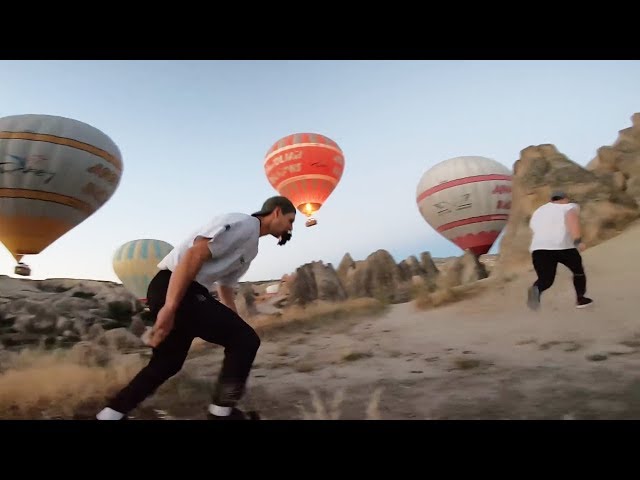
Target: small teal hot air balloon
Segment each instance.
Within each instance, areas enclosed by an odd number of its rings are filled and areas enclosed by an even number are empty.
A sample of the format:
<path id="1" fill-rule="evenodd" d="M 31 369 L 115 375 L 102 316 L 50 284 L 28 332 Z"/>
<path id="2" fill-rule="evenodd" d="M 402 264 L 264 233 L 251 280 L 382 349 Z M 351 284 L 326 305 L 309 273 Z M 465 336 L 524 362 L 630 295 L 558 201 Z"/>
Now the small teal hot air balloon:
<path id="1" fill-rule="evenodd" d="M 173 249 L 172 245 L 161 240 L 153 239 L 136 239 L 125 243 L 117 248 L 113 257 L 113 270 L 124 286 L 129 291 L 139 300 L 146 304 L 146 297 L 149 284 L 159 270 L 157 264 Z"/>

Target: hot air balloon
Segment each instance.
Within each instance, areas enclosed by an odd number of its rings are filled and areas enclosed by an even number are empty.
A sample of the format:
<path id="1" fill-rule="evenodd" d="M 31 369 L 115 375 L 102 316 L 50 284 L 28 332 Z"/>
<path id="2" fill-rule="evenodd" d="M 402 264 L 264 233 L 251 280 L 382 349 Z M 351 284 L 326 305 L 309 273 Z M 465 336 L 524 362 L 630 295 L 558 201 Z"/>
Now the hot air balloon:
<path id="1" fill-rule="evenodd" d="M 141 303 L 146 303 L 147 290 L 150 282 L 155 275 L 159 270 L 157 266 L 160 261 L 173 249 L 172 245 L 161 240 L 153 239 L 136 239 L 127 242 L 118 247 L 115 252 L 112 261 L 112 266 L 115 273 L 122 283 L 124 287 L 136 297 Z"/>
<path id="2" fill-rule="evenodd" d="M 446 160 L 437 164 L 425 172 L 419 181 L 416 192 L 418 209 L 426 222 L 442 235 L 463 250 L 468 250 L 477 256 L 485 254 L 490 250 L 508 220 L 511 207 L 511 192 L 512 180 L 511 171 L 505 166 L 495 160 L 479 156 L 461 156 Z"/>
<path id="3" fill-rule="evenodd" d="M 22 256 L 39 254 L 50 245 L 94 213 L 112 196 L 119 184 L 123 169 L 122 157 L 117 145 L 104 133 L 92 126 L 76 120 L 52 115 L 26 114 L 0 118 L 0 239 L 18 263 L 15 270 L 16 274 L 27 276 L 31 274 L 29 267 L 21 262 Z"/>
<path id="4" fill-rule="evenodd" d="M 344 168 L 344 155 L 337 143 L 326 136 L 315 133 L 296 133 L 279 139 L 268 151 L 264 161 L 264 168 L 269 182 L 279 194 L 290 199 L 299 211 L 308 218 L 306 224 L 307 228 L 318 223 L 312 216 L 319 211 L 339 182 L 342 176 Z"/>

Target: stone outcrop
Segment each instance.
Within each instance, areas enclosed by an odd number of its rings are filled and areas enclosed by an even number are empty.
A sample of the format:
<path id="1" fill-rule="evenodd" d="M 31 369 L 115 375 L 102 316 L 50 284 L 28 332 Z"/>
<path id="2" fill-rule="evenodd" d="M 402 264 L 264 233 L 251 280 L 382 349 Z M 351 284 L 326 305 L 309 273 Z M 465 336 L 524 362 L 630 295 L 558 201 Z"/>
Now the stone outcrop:
<path id="1" fill-rule="evenodd" d="M 113 329 L 123 333 L 108 334 L 106 338 L 113 338 L 116 344 L 121 345 L 123 338 L 141 331 L 139 315 L 144 307 L 121 285 L 110 282 L 86 281 L 66 279 L 30 280 L 16 279 L 0 276 L 0 344 L 8 348 L 14 347 L 43 345 L 52 348 L 70 346 L 83 340 L 97 340 Z M 129 336 L 129 344 L 135 343 Z"/>
<path id="2" fill-rule="evenodd" d="M 256 304 L 255 297 L 255 293 L 251 285 L 246 283 L 244 283 L 239 286 L 235 300 L 238 311 L 242 317 L 252 316 L 257 314 Z"/>
<path id="3" fill-rule="evenodd" d="M 403 278 L 401 269 L 396 263 L 391 255 L 385 250 L 377 250 L 371 254 L 363 261 L 355 262 L 352 268 L 347 271 L 345 282 L 345 287 L 350 297 L 373 297 L 388 301 L 393 301 L 395 293 L 399 285 L 403 282 Z"/>
<path id="4" fill-rule="evenodd" d="M 528 249 L 532 233 L 527 225 L 534 210 L 549 201 L 552 190 L 561 189 L 567 192 L 571 199 L 580 205 L 583 228 L 583 238 L 587 246 L 593 246 L 618 234 L 628 225 L 640 217 L 640 211 L 634 198 L 618 187 L 613 176 L 603 176 L 594 171 L 583 168 L 558 151 L 554 145 L 544 144 L 523 149 L 513 168 L 512 197 L 512 207 L 503 238 L 500 244 L 500 256 L 496 266 L 502 272 L 513 269 L 518 269 L 531 261 Z"/>
<path id="5" fill-rule="evenodd" d="M 466 251 L 463 255 L 457 258 L 452 262 L 448 266 L 439 276 L 436 285 L 438 289 L 446 289 L 468 284 L 488 277 L 488 273 L 482 262 L 474 255 L 470 251 Z"/>
<path id="6" fill-rule="evenodd" d="M 630 197 L 634 198 L 636 202 L 640 204 L 640 113 L 635 113 L 631 118 L 632 125 L 618 132 L 618 139 L 610 146 L 603 146 L 598 149 L 596 157 L 587 165 L 587 169 L 603 177 L 614 185 L 616 189 L 626 192 Z"/>
<path id="7" fill-rule="evenodd" d="M 344 301 L 347 297 L 347 293 L 335 270 L 331 264 L 326 265 L 321 262 L 317 261 L 303 265 L 296 270 L 295 275 L 289 287 L 290 291 L 290 304 L 305 305 L 316 300 L 329 301 Z"/>

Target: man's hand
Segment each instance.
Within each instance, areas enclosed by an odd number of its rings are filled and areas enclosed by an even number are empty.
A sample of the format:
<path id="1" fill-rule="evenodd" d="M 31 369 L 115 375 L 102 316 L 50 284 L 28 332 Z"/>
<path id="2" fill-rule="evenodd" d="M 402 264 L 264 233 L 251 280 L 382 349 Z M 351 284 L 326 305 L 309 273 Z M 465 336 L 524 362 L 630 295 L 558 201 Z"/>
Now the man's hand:
<path id="1" fill-rule="evenodd" d="M 174 326 L 175 314 L 175 310 L 165 304 L 159 311 L 154 325 L 151 332 L 148 344 L 150 347 L 155 348 L 166 338 Z"/>
<path id="2" fill-rule="evenodd" d="M 238 313 L 237 308 L 235 302 L 235 294 L 234 289 L 228 286 L 224 285 L 218 285 L 218 295 L 221 303 L 222 303 L 226 306 L 232 310 L 237 314 Z"/>

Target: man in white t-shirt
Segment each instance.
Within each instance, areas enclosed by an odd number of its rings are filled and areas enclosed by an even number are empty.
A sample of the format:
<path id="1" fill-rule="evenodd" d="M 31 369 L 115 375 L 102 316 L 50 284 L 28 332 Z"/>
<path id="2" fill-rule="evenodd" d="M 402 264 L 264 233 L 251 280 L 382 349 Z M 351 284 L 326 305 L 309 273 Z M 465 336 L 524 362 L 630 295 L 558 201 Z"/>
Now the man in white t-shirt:
<path id="1" fill-rule="evenodd" d="M 585 296 L 586 290 L 586 278 L 580 253 L 586 248 L 582 241 L 578 205 L 570 202 L 565 192 L 555 190 L 551 197 L 551 201 L 538 208 L 533 214 L 530 220 L 529 225 L 533 233 L 530 248 L 533 265 L 538 277 L 534 284 L 529 288 L 527 304 L 531 309 L 535 310 L 539 308 L 541 294 L 554 283 L 558 263 L 565 265 L 573 274 L 573 282 L 576 294 L 576 308 L 583 308 L 590 305 L 594 302 Z"/>
<path id="2" fill-rule="evenodd" d="M 279 239 L 279 246 L 290 240 L 296 213 L 294 205 L 286 197 L 278 196 L 267 199 L 261 210 L 252 214 L 232 213 L 218 216 L 191 233 L 158 264 L 160 270 L 150 283 L 147 294 L 148 308 L 156 320 L 147 344 L 154 350 L 150 361 L 95 417 L 99 420 L 119 420 L 127 418 L 127 414 L 171 377 L 180 371 L 195 337 L 223 346 L 225 355 L 207 414 L 209 419 L 241 420 L 257 418 L 238 409 L 236 405 L 244 393 L 247 379 L 261 341 L 254 329 L 239 316 L 234 300 L 234 289 L 258 253 L 259 237 L 271 235 Z M 216 284 L 219 301 L 210 294 L 210 287 Z"/>

